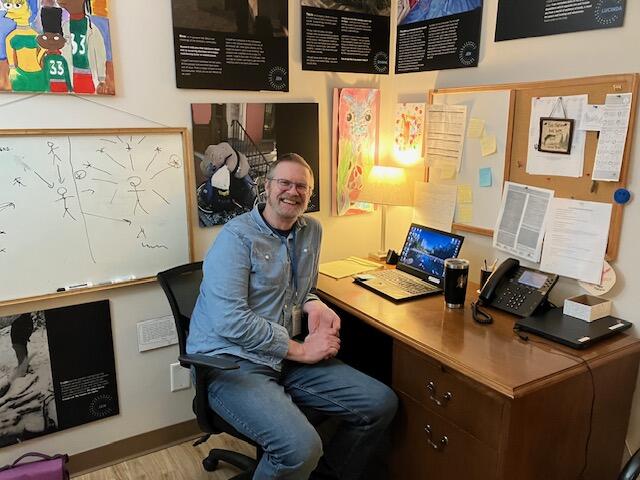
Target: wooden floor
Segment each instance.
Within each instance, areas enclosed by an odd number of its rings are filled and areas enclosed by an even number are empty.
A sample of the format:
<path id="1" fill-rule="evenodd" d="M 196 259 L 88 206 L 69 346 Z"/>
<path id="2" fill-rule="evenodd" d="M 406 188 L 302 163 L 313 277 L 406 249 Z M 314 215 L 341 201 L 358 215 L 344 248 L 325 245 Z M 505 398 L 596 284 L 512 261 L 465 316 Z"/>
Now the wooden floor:
<path id="1" fill-rule="evenodd" d="M 73 477 L 77 480 L 226 480 L 240 472 L 222 461 L 215 472 L 206 472 L 202 467 L 201 462 L 211 448 L 224 448 L 255 456 L 255 448 L 230 436 L 224 434 L 212 437 L 205 443 L 196 447 L 192 446 L 193 441 L 188 442 L 118 464 L 87 474 Z"/>

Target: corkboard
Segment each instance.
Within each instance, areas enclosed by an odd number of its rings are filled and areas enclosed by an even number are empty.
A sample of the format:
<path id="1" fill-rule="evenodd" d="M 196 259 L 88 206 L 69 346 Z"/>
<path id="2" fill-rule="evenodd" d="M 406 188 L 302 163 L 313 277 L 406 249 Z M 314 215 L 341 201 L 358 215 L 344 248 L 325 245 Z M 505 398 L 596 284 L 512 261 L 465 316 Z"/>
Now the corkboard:
<path id="1" fill-rule="evenodd" d="M 556 197 L 609 203 L 613 205 L 606 259 L 611 261 L 617 258 L 624 206 L 613 203 L 613 194 L 617 189 L 626 187 L 632 146 L 636 112 L 639 74 L 617 74 L 611 75 L 560 80 L 446 89 L 436 89 L 434 93 L 474 92 L 491 89 L 512 90 L 514 95 L 514 105 L 510 122 L 510 132 L 511 144 L 507 152 L 505 171 L 505 180 L 554 190 Z M 619 182 L 591 181 L 591 174 L 593 169 L 598 138 L 598 132 L 588 131 L 586 140 L 583 176 L 578 178 L 560 176 L 532 175 L 526 173 L 526 165 L 528 154 L 528 140 L 532 99 L 534 97 L 565 96 L 583 94 L 587 94 L 589 104 L 605 104 L 606 94 L 627 93 L 634 93 Z M 492 235 L 494 231 L 485 231 L 487 235 Z"/>

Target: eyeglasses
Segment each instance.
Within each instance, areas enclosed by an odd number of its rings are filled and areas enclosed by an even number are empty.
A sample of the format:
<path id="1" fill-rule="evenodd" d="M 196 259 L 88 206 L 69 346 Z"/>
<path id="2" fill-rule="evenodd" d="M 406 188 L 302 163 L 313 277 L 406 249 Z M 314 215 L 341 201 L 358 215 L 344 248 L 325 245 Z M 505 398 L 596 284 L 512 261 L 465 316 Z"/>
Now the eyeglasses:
<path id="1" fill-rule="evenodd" d="M 293 182 L 289 180 L 281 178 L 275 178 L 267 177 L 268 180 L 275 181 L 281 189 L 285 191 L 289 190 L 293 186 L 295 186 L 296 191 L 301 194 L 307 194 L 312 188 L 305 183 L 301 183 Z"/>

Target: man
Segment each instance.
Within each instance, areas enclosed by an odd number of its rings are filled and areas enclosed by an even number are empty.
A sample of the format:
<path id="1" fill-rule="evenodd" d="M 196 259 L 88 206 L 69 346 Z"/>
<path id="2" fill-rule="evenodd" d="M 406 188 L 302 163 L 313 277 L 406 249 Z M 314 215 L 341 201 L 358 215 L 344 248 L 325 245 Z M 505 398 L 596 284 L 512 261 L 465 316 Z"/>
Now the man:
<path id="1" fill-rule="evenodd" d="M 396 412 L 397 398 L 388 387 L 335 359 L 340 347 L 340 318 L 311 292 L 317 282 L 321 227 L 316 220 L 303 216 L 313 189 L 313 174 L 308 164 L 298 154 L 286 154 L 271 165 L 266 184 L 267 203 L 231 220 L 224 226 L 206 257 L 200 295 L 193 313 L 187 345 L 188 352 L 227 356 L 236 361 L 240 369 L 218 372 L 209 387 L 209 405 L 238 430 L 261 445 L 265 452 L 254 474 L 254 479 L 307 479 L 316 468 L 311 478 L 358 479 Z M 338 429 L 324 450 L 317 432 L 301 411 L 301 407 L 341 419 Z M 291 339 L 300 331 L 300 318 L 303 311 L 308 315 L 308 334 L 301 343 Z"/>

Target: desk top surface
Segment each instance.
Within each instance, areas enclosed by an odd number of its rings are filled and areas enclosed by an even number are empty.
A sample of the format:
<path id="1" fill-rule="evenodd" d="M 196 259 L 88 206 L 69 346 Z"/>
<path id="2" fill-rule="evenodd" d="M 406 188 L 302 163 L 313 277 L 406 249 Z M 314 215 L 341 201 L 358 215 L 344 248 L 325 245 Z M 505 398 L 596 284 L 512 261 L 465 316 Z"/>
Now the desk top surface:
<path id="1" fill-rule="evenodd" d="M 476 285 L 470 284 L 464 309 L 452 310 L 445 308 L 442 294 L 398 304 L 394 303 L 353 283 L 351 278 L 334 279 L 321 274 L 318 281 L 318 294 L 324 299 L 352 314 L 381 331 L 469 377 L 509 397 L 517 397 L 548 382 L 584 370 L 583 360 L 593 367 L 599 363 L 626 355 L 640 354 L 640 340 L 630 335 L 623 333 L 602 341 L 585 350 L 575 350 L 530 334 L 529 341 L 522 340 L 512 331 L 516 317 L 495 309 L 490 309 L 495 322 L 490 325 L 479 325 L 472 318 L 470 303 L 477 298 Z"/>

